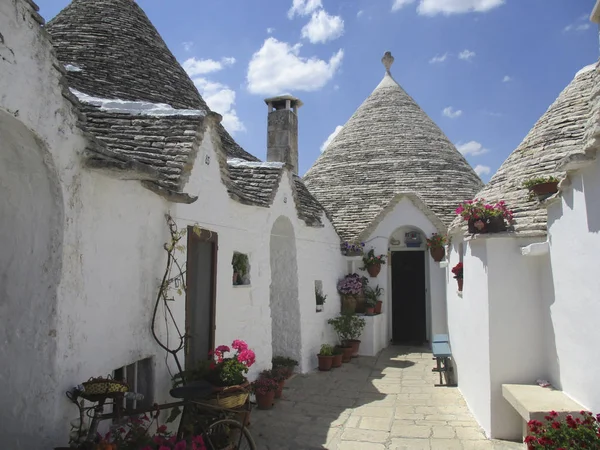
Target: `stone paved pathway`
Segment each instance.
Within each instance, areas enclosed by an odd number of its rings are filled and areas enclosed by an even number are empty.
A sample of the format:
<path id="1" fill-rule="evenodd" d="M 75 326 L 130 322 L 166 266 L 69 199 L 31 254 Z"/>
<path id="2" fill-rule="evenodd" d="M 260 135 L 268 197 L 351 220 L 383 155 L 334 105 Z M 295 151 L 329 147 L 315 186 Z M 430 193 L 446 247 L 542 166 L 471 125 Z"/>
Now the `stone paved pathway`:
<path id="1" fill-rule="evenodd" d="M 283 450 L 318 449 L 341 450 L 452 450 L 485 449 L 498 450 L 523 449 L 523 443 L 487 440 L 469 411 L 457 388 L 434 387 L 437 375 L 431 372 L 434 363 L 425 349 L 393 346 L 386 349 L 377 358 L 361 357 L 330 372 L 317 372 L 296 376 L 287 383 L 282 399 L 276 401 L 274 408 L 268 411 L 254 410 L 250 429 L 260 450 Z"/>

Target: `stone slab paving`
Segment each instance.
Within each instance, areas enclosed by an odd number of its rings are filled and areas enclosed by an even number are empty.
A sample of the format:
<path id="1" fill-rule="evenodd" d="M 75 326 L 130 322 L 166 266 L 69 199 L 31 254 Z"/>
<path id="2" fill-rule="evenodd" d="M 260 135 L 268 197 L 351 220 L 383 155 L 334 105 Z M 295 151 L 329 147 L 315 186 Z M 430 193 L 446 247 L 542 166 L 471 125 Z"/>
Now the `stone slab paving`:
<path id="1" fill-rule="evenodd" d="M 360 357 L 330 372 L 316 372 L 296 376 L 287 382 L 282 399 L 277 400 L 273 409 L 267 411 L 253 410 L 250 429 L 260 450 L 291 450 L 318 449 L 341 450 L 462 450 L 479 449 L 499 450 L 522 449 L 523 443 L 488 440 L 469 411 L 458 389 L 433 386 L 439 379 L 438 375 L 431 372 L 434 362 L 430 352 L 421 348 L 391 346 L 381 352 L 378 357 Z"/>

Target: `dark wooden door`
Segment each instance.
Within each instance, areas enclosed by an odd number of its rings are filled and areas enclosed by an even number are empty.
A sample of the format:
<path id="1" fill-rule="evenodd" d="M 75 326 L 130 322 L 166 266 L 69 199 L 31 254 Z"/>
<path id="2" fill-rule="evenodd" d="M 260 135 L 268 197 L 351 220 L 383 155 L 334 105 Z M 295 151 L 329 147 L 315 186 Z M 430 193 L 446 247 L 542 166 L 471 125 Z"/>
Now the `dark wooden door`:
<path id="1" fill-rule="evenodd" d="M 218 241 L 218 235 L 203 229 L 200 236 L 194 232 L 192 227 L 188 227 L 186 279 L 187 283 L 186 300 L 186 330 L 188 337 L 186 341 L 186 368 L 193 367 L 198 361 L 209 358 L 208 353 L 214 349 L 216 304 L 216 276 Z"/>
<path id="2" fill-rule="evenodd" d="M 392 339 L 394 343 L 411 344 L 420 345 L 426 341 L 426 298 L 425 275 L 425 252 L 421 251 L 392 252 Z"/>

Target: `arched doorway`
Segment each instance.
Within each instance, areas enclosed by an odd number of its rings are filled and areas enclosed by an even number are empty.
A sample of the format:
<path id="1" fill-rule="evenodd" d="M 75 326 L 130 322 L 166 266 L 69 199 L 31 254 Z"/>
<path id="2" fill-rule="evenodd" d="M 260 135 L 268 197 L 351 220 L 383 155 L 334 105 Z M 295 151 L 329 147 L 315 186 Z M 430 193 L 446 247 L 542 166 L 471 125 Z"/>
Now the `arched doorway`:
<path id="1" fill-rule="evenodd" d="M 427 341 L 430 318 L 430 307 L 428 295 L 428 273 L 425 235 L 418 227 L 404 226 L 394 231 L 390 238 L 389 247 L 391 252 L 390 277 L 391 303 L 391 326 L 392 342 L 400 344 L 413 344 L 420 345 Z"/>
<path id="2" fill-rule="evenodd" d="M 57 389 L 56 371 L 57 363 L 57 290 L 60 279 L 62 255 L 63 215 L 62 197 L 50 155 L 42 142 L 15 117 L 0 110 L 0 266 L 0 365 L 0 378 L 2 385 L 0 392 L 0 421 L 3 431 L 3 447 L 14 449 L 36 449 L 51 446 L 46 440 L 55 430 L 51 429 L 56 411 L 56 402 L 60 395 Z"/>
<path id="3" fill-rule="evenodd" d="M 272 341 L 273 356 L 287 356 L 300 361 L 301 353 L 301 326 L 298 287 L 298 274 L 296 244 L 293 226 L 289 219 L 284 216 L 280 216 L 273 225 L 270 238 L 270 257 L 271 275 L 270 298 Z"/>

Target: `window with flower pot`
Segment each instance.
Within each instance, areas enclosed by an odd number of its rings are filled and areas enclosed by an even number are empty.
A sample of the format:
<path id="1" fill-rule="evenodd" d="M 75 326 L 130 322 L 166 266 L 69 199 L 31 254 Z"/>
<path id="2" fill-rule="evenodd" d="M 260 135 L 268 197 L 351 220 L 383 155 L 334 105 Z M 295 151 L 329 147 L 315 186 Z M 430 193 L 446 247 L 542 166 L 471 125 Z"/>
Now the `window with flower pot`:
<path id="1" fill-rule="evenodd" d="M 325 302 L 327 297 L 327 295 L 323 294 L 323 284 L 321 280 L 315 280 L 315 292 L 316 308 L 316 312 L 320 312 L 323 311 Z"/>
<path id="2" fill-rule="evenodd" d="M 250 285 L 250 265 L 248 255 L 238 252 L 234 252 L 232 259 L 232 266 L 233 272 L 232 283 L 234 286 L 245 285 Z"/>

